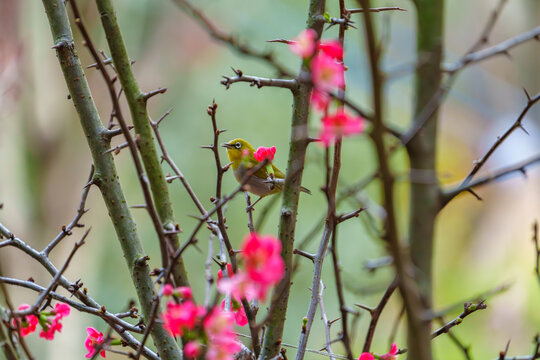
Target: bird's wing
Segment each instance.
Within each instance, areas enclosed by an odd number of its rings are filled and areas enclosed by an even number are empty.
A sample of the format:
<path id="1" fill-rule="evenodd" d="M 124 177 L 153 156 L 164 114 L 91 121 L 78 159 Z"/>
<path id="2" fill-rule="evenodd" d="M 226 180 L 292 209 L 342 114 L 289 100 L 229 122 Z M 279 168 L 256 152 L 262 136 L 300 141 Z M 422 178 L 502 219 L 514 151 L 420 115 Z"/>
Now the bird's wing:
<path id="1" fill-rule="evenodd" d="M 272 164 L 272 167 L 276 178 L 284 179 L 285 177 L 284 173 L 281 172 L 276 166 Z"/>

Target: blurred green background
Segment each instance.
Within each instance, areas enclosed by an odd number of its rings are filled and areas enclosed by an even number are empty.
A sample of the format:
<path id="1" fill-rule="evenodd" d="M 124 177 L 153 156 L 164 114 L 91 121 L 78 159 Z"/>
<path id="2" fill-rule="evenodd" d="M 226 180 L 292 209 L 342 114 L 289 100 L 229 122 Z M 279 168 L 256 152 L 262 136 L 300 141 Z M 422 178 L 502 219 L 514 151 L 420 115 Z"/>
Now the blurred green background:
<path id="1" fill-rule="evenodd" d="M 144 91 L 167 86 L 167 93 L 152 99 L 148 108 L 155 119 L 171 107 L 175 109 L 160 128 L 168 150 L 207 208 L 216 186 L 213 155 L 199 146 L 210 144 L 213 135 L 206 108 L 214 98 L 218 104 L 218 125 L 227 130 L 221 140 L 243 137 L 256 146 L 277 146 L 276 165 L 285 171 L 292 100 L 287 90 L 235 84 L 228 91 L 219 83 L 222 75 L 232 75 L 231 66 L 252 75 L 273 76 L 272 69 L 260 62 L 239 56 L 213 40 L 170 0 L 118 0 L 114 3 L 138 81 Z M 51 45 L 52 40 L 41 2 L 4 0 L 0 2 L 0 204 L 0 222 L 39 250 L 73 217 L 92 161 Z M 435 251 L 435 310 L 506 283 L 513 284 L 507 292 L 488 299 L 488 309 L 470 316 L 454 332 L 468 346 L 474 359 L 495 359 L 511 338 L 510 354 L 531 354 L 533 337 L 540 329 L 540 286 L 535 277 L 531 225 L 540 215 L 540 170 L 532 168 L 526 178 L 517 175 L 479 190 L 484 202 L 464 194 L 449 205 L 438 217 Z M 463 71 L 442 110 L 438 155 L 438 175 L 444 185 L 458 182 L 498 136 L 508 128 L 525 104 L 522 86 L 535 95 L 540 89 L 540 52 L 538 43 L 530 42 L 511 51 L 511 58 L 500 56 Z M 92 188 L 87 205 L 90 211 L 81 221 L 93 230 L 66 273 L 71 281 L 82 278 L 91 295 L 113 312 L 122 311 L 135 296 L 116 238 L 97 188 Z M 278 60 L 294 72 L 300 63 L 283 44 L 269 44 L 265 40 L 295 37 L 304 26 L 308 0 L 200 1 L 195 4 L 220 26 L 259 49 L 273 49 Z M 365 261 L 386 256 L 383 244 L 374 233 L 369 216 L 380 219 L 378 183 L 371 183 L 359 196 L 369 210 L 339 227 L 339 251 L 348 304 L 375 305 L 393 275 L 389 267 L 370 274 L 364 268 Z M 415 13 L 412 1 L 373 1 L 374 6 L 401 6 L 409 11 L 375 14 L 381 32 L 387 40 L 384 67 L 390 74 L 386 89 L 387 120 L 404 130 L 411 121 L 412 67 L 415 57 Z M 455 61 L 474 43 L 497 2 L 493 0 L 454 0 L 446 2 L 446 62 Z M 83 359 L 87 325 L 106 331 L 105 323 L 93 317 L 75 312 L 64 321 L 64 329 L 52 343 L 33 335 L 26 338 L 38 359 Z M 325 214 L 325 196 L 318 190 L 323 183 L 322 147 L 309 147 L 303 184 L 314 192 L 313 196 L 301 196 L 296 238 L 301 241 Z M 369 107 L 369 79 L 359 15 L 352 15 L 358 28 L 346 34 L 347 95 L 362 106 Z M 535 107 L 523 122 L 530 135 L 517 130 L 486 165 L 484 172 L 522 161 L 540 150 L 540 106 Z M 524 0 L 509 1 L 489 40 L 492 45 L 540 24 L 540 1 Z M 376 170 L 374 151 L 366 135 L 344 140 L 341 190 Z M 308 303 L 313 265 L 303 258 L 295 276 L 283 342 L 296 345 Z M 31 276 L 44 286 L 50 281 L 37 264 L 13 249 L 1 248 L 0 257 L 4 275 L 25 279 Z M 200 252 L 191 247 L 184 256 L 197 299 L 204 297 L 204 268 L 208 231 L 200 232 Z M 176 217 L 185 234 L 191 231 L 197 211 L 178 181 L 170 185 Z M 135 205 L 143 202 L 130 154 L 124 150 L 115 158 L 129 203 Z M 394 171 L 398 176 L 398 207 L 401 230 L 405 235 L 408 206 L 407 159 L 403 151 L 393 158 Z M 243 195 L 230 202 L 226 213 L 230 236 L 237 247 L 248 230 Z M 376 331 L 373 350 L 378 353 L 387 352 L 392 326 L 402 307 L 395 294 Z M 141 236 L 155 268 L 159 258 L 156 235 L 144 210 L 133 209 Z M 78 0 L 83 16 L 99 48 L 108 51 L 94 1 Z M 85 70 L 104 122 L 108 121 L 111 106 L 104 84 L 97 70 Z M 331 261 L 327 258 L 323 279 L 326 287 L 324 299 L 329 319 L 339 318 Z M 463 356 L 446 335 L 433 341 L 436 359 L 455 359 Z M 354 326 L 354 354 L 360 354 L 370 316 L 363 311 Z M 54 261 L 60 265 L 82 231 L 78 230 L 51 254 Z M 324 347 L 324 333 L 319 313 L 307 347 L 318 350 Z M 262 232 L 276 234 L 280 207 L 274 205 Z M 14 303 L 33 302 L 37 294 L 10 287 Z M 75 30 L 77 48 L 85 66 L 93 62 Z M 227 193 L 237 186 L 231 174 L 226 174 L 223 189 Z M 352 211 L 360 205 L 353 200 L 341 203 L 340 212 Z M 401 321 L 397 338 L 398 346 L 405 347 L 405 329 Z M 309 241 L 306 250 L 316 253 L 320 232 Z M 319 118 L 311 117 L 310 133 L 316 137 Z M 330 15 L 337 16 L 335 1 L 328 1 Z M 269 201 L 269 197 L 258 204 L 255 219 Z M 331 328 L 334 339 L 341 328 L 339 321 Z M 324 37 L 337 37 L 337 28 L 331 28 Z M 334 344 L 335 353 L 345 353 L 339 344 Z M 309 352 L 307 359 L 324 358 Z M 294 357 L 294 349 L 288 348 L 288 358 Z M 348 1 L 348 7 L 356 7 L 356 2 Z"/>

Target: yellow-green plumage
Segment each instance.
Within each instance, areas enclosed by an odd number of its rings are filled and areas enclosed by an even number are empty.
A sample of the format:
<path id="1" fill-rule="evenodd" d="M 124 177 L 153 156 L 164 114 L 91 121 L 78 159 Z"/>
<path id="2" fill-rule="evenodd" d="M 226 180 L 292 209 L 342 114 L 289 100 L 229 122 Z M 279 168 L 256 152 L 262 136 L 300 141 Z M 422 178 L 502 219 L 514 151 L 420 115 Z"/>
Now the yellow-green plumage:
<path id="1" fill-rule="evenodd" d="M 242 182 L 247 170 L 255 167 L 260 163 L 254 157 L 255 149 L 245 140 L 238 138 L 222 145 L 227 149 L 227 153 L 234 175 L 238 182 Z M 245 184 L 246 190 L 261 197 L 281 192 L 282 188 L 282 182 L 277 181 L 273 183 L 268 181 L 270 177 L 265 166 L 256 172 Z M 279 170 L 275 165 L 271 164 L 274 174 L 274 180 L 285 179 L 284 173 Z M 302 192 L 311 193 L 308 189 L 301 187 Z"/>

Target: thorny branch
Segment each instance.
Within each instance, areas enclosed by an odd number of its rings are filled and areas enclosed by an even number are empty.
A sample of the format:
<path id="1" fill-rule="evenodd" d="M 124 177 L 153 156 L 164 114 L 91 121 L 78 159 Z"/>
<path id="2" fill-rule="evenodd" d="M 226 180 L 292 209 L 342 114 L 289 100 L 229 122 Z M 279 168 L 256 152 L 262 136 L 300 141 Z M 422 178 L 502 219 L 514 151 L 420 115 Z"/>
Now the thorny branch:
<path id="1" fill-rule="evenodd" d="M 275 79 L 244 75 L 242 71 L 238 69 L 233 68 L 233 72 L 237 75 L 233 77 L 223 76 L 224 80 L 220 81 L 228 90 L 230 87 L 230 85 L 239 82 L 244 82 L 249 83 L 252 87 L 256 86 L 257 88 L 268 87 L 275 87 L 286 88 L 294 91 L 297 87 L 297 80 L 293 79 Z"/>
<path id="2" fill-rule="evenodd" d="M 447 191 L 443 196 L 442 207 L 450 201 L 457 195 L 466 190 L 470 190 L 472 187 L 482 185 L 514 171 L 524 171 L 525 166 L 530 165 L 538 161 L 540 157 L 538 156 L 525 162 L 504 170 L 490 177 L 485 178 L 473 183 L 472 181 L 474 177 L 485 164 L 490 157 L 505 140 L 517 129 L 522 129 L 525 131 L 523 127 L 522 122 L 529 110 L 534 106 L 536 102 L 540 101 L 540 92 L 533 97 L 530 97 L 526 91 L 527 103 L 517 118 L 507 131 L 501 136 L 497 137 L 497 139 L 494 143 L 488 150 L 482 158 L 474 162 L 474 166 L 459 186 L 454 189 Z"/>

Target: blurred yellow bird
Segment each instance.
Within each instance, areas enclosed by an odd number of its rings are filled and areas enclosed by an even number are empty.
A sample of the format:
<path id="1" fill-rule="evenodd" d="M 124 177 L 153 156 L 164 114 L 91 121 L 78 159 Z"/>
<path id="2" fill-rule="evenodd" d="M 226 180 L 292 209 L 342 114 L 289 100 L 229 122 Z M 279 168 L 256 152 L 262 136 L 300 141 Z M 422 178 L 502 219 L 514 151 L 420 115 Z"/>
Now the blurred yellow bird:
<path id="1" fill-rule="evenodd" d="M 252 169 L 261 163 L 254 158 L 255 149 L 248 142 L 240 138 L 237 138 L 221 145 L 227 149 L 227 153 L 236 180 L 240 183 L 246 174 L 247 170 Z M 285 176 L 275 165 L 271 164 L 274 175 L 269 174 L 267 167 L 263 167 L 250 177 L 245 185 L 245 189 L 251 193 L 260 196 L 260 197 L 252 206 L 265 196 L 281 192 L 283 187 Z M 301 186 L 300 190 L 309 194 L 312 193 L 306 188 Z"/>

